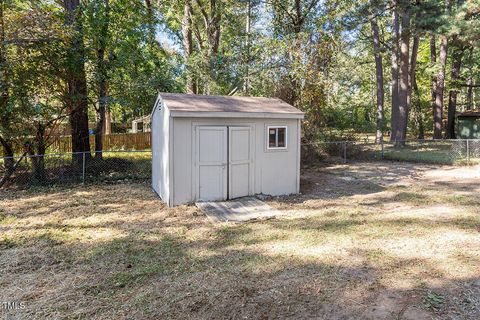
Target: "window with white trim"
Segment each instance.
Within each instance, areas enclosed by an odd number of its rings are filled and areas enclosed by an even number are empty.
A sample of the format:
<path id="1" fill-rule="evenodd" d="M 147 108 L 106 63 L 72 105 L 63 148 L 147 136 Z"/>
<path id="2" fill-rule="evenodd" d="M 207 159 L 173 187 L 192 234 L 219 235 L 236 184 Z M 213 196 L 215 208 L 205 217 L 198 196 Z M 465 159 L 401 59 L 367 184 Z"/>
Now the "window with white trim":
<path id="1" fill-rule="evenodd" d="M 286 149 L 287 147 L 287 126 L 268 126 L 267 129 L 267 149 Z"/>

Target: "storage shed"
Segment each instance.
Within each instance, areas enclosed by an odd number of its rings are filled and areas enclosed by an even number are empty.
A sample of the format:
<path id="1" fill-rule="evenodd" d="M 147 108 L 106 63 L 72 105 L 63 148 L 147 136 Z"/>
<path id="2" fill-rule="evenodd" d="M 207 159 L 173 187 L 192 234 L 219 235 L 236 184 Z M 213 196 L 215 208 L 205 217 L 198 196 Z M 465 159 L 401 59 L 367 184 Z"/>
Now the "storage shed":
<path id="1" fill-rule="evenodd" d="M 480 139 L 480 110 L 467 110 L 456 115 L 457 121 L 457 137 L 461 139 Z"/>
<path id="2" fill-rule="evenodd" d="M 258 194 L 281 195 L 299 192 L 300 170 L 300 149 L 301 121 L 304 117 L 304 113 L 279 99 L 256 97 L 222 96 L 164 93 L 160 93 L 152 111 L 152 186 L 155 192 L 170 206 L 199 201 L 210 201 L 230 199 Z"/>

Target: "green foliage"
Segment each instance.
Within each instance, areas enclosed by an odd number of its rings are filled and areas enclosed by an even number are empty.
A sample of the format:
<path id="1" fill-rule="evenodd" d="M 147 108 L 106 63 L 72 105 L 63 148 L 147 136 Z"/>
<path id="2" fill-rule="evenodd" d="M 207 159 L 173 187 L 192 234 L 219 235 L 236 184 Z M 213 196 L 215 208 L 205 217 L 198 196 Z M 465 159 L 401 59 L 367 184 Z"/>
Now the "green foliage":
<path id="1" fill-rule="evenodd" d="M 123 0 L 109 1 L 108 17 L 107 15 L 104 0 L 96 0 L 88 3 L 84 10 L 85 24 L 85 38 L 87 46 L 87 64 L 92 71 L 90 81 L 92 88 L 99 82 L 101 77 L 107 77 L 109 89 L 109 104 L 115 116 L 124 122 L 141 115 L 149 114 L 158 92 L 173 91 L 179 90 L 177 79 L 180 73 L 179 58 L 175 52 L 168 52 L 155 40 L 150 43 L 149 34 L 149 25 L 145 24 L 148 14 L 147 9 L 142 2 L 134 2 Z M 102 43 L 106 48 L 106 74 L 101 76 L 95 68 L 97 61 L 97 50 Z M 94 91 L 91 95 L 92 101 L 97 102 L 99 98 Z M 108 23 L 108 30 L 102 33 L 102 29 Z M 153 20 L 154 24 L 159 22 Z"/>
<path id="2" fill-rule="evenodd" d="M 105 0 L 86 1 L 79 8 L 77 13 L 78 25 L 66 26 L 64 22 L 66 13 L 60 2 L 40 1 L 2 1 L 5 39 L 2 43 L 5 61 L 1 66 L 8 74 L 4 88 L 8 96 L 8 102 L 0 111 L 1 121 L 0 136 L 16 143 L 16 149 L 20 150 L 23 143 L 28 141 L 35 144 L 48 144 L 49 137 L 63 132 L 68 125 L 69 114 L 65 99 L 68 88 L 68 80 L 72 74 L 81 72 L 81 63 L 85 67 L 88 87 L 90 122 L 94 122 L 96 117 L 95 111 L 99 101 L 98 90 L 99 83 L 102 78 L 107 81 L 108 91 L 107 102 L 114 119 L 125 121 L 149 113 L 158 92 L 180 90 L 178 79 L 181 71 L 179 53 L 166 51 L 158 42 L 149 40 L 150 28 L 145 22 L 148 13 L 143 3 L 123 0 L 110 0 L 108 8 Z M 106 59 L 100 70 L 98 63 L 98 50 L 104 46 Z M 83 44 L 70 45 L 79 38 Z"/>
<path id="3" fill-rule="evenodd" d="M 438 293 L 432 291 L 428 291 L 424 298 L 424 305 L 429 309 L 431 309 L 437 311 L 441 308 L 444 302 L 444 296 Z"/>
<path id="4" fill-rule="evenodd" d="M 391 20 L 392 10 L 406 8 L 411 9 L 411 33 L 421 38 L 416 71 L 417 90 L 411 95 L 414 107 L 410 110 L 408 131 L 413 136 L 418 134 L 420 120 L 428 132 L 432 127 L 431 92 L 432 76 L 438 74 L 439 66 L 430 60 L 430 36 L 444 34 L 450 38 L 445 100 L 450 90 L 458 90 L 458 110 L 478 106 L 478 84 L 480 80 L 479 21 L 480 6 L 477 1 L 452 1 L 448 8 L 443 0 L 398 1 L 398 7 L 392 7 L 392 1 L 296 0 L 281 1 L 237 0 L 209 1 L 187 0 L 145 1 L 113 0 L 84 0 L 75 14 L 79 23 L 68 27 L 65 22 L 66 12 L 62 1 L 2 0 L 3 40 L 0 47 L 1 98 L 0 121 L 0 138 L 17 143 L 17 150 L 23 142 L 33 140 L 36 144 L 47 143 L 52 134 L 67 132 L 69 113 L 66 103 L 70 76 L 84 67 L 87 82 L 90 123 L 96 122 L 100 102 L 105 103 L 114 121 L 126 123 L 137 117 L 149 114 L 157 93 L 162 91 L 185 92 L 188 78 L 194 80 L 196 92 L 200 94 L 234 94 L 278 97 L 305 111 L 304 138 L 308 140 L 326 136 L 339 137 L 355 132 L 370 132 L 375 130 L 376 116 L 376 84 L 374 56 L 369 19 L 375 18 L 379 26 L 385 97 L 385 130 L 389 131 L 392 40 Z M 464 54 L 459 80 L 450 81 L 451 55 L 459 50 Z M 192 38 L 192 52 L 187 53 L 184 46 L 185 10 L 188 3 L 191 8 L 190 23 Z M 468 99 L 467 81 L 474 86 Z M 252 26 L 247 33 L 248 20 Z"/>

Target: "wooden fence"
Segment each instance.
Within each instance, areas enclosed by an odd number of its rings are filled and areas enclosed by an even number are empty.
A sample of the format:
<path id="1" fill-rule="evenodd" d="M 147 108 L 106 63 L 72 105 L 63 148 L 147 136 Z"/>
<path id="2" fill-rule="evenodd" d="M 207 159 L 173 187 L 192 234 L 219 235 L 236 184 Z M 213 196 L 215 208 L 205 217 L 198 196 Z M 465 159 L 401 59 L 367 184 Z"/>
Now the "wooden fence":
<path id="1" fill-rule="evenodd" d="M 131 133 L 111 134 L 103 136 L 103 150 L 140 150 L 151 149 L 151 132 L 143 132 L 139 133 Z M 71 152 L 71 136 L 61 136 L 54 138 L 53 142 L 48 149 L 48 153 L 67 153 Z M 90 135 L 89 138 L 91 150 L 95 150 L 95 139 L 94 135 Z"/>

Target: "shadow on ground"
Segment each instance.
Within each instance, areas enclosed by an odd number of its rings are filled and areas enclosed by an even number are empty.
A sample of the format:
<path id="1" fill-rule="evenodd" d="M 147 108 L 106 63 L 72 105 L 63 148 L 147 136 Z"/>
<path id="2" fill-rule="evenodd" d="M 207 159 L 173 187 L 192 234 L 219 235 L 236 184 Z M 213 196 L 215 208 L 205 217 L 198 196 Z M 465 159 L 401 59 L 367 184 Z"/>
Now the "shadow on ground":
<path id="1" fill-rule="evenodd" d="M 279 204 L 303 210 L 305 201 L 311 215 L 249 224 L 212 224 L 192 206 L 166 208 L 150 191 L 148 184 L 139 183 L 19 192 L 14 194 L 0 194 L 0 270 L 0 301 L 23 301 L 27 308 L 9 312 L 13 316 L 26 318 L 183 319 L 276 319 L 280 318 L 301 319 L 321 318 L 328 319 L 480 319 L 480 274 L 479 241 L 480 221 L 474 204 L 468 197 L 451 200 L 448 205 L 458 205 L 460 209 L 445 216 L 436 216 L 427 210 L 432 207 L 427 195 L 410 189 L 417 173 L 408 168 L 384 181 L 375 176 L 373 169 L 311 168 L 304 176 L 302 195 L 276 199 Z M 393 203 L 403 203 L 406 208 L 425 209 L 425 213 L 408 215 L 384 209 Z M 428 187 L 436 184 L 431 180 Z"/>

